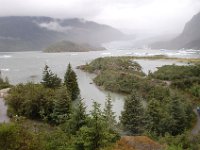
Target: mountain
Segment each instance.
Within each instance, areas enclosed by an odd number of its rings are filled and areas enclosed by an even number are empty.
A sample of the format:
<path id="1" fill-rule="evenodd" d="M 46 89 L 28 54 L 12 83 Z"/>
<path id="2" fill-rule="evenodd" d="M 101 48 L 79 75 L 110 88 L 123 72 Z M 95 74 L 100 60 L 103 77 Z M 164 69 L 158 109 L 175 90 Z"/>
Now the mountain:
<path id="1" fill-rule="evenodd" d="M 174 39 L 170 41 L 162 42 L 158 42 L 151 45 L 152 48 L 156 48 L 175 49 L 183 49 L 181 48 L 190 49 L 200 49 L 200 29 L 199 31 L 200 23 L 200 13 L 198 13 L 187 23 L 186 24 L 182 33 Z"/>
<path id="2" fill-rule="evenodd" d="M 100 45 L 101 43 L 108 42 L 115 40 L 123 39 L 125 35 L 118 30 L 107 25 L 99 24 L 91 21 L 87 21 L 83 19 L 74 18 L 70 19 L 59 19 L 48 17 L 20 17 L 14 16 L 16 17 L 0 17 L 0 51 L 27 51 L 42 50 L 49 46 L 50 44 L 65 40 L 74 42 L 79 43 L 88 43 L 94 45 Z"/>
<path id="3" fill-rule="evenodd" d="M 95 47 L 88 44 L 80 44 L 68 41 L 62 41 L 51 45 L 46 49 L 43 51 L 46 52 L 52 53 L 57 52 L 85 52 L 92 51 L 105 50 L 105 48 L 101 47 Z"/>

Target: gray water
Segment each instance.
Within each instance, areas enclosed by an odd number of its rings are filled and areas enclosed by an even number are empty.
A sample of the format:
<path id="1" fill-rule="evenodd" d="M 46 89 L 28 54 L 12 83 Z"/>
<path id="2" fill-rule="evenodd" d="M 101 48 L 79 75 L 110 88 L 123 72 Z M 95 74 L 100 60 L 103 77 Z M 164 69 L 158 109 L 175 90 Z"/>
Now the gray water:
<path id="1" fill-rule="evenodd" d="M 7 108 L 4 103 L 4 101 L 1 97 L 0 100 L 0 123 L 5 122 L 5 123 L 9 122 L 9 119 L 7 115 Z"/>
<path id="2" fill-rule="evenodd" d="M 169 55 L 177 57 L 183 57 L 187 58 L 191 57 L 200 58 L 200 54 L 199 51 L 194 51 L 195 53 L 181 52 L 185 55 L 181 55 L 180 50 L 178 54 L 177 51 L 150 50 L 109 50 L 105 51 L 90 52 L 58 53 L 53 53 L 31 52 L 18 52 L 4 53 L 0 53 L 0 69 L 3 75 L 3 76 L 7 76 L 12 84 L 16 84 L 21 82 L 25 83 L 30 81 L 35 82 L 40 82 L 42 77 L 42 72 L 46 63 L 50 67 L 52 71 L 58 74 L 62 79 L 65 73 L 68 63 L 70 62 L 74 69 L 77 75 L 80 89 L 81 91 L 81 97 L 83 98 L 89 112 L 91 110 L 93 101 L 96 101 L 101 104 L 103 109 L 106 97 L 109 92 L 100 89 L 94 84 L 90 84 L 95 76 L 94 74 L 90 74 L 77 69 L 76 70 L 76 66 L 82 65 L 88 62 L 88 63 L 94 59 L 99 57 L 112 56 L 129 56 L 133 55 L 140 56 L 165 55 Z M 157 69 L 155 68 L 168 64 L 174 64 L 183 65 L 180 63 L 176 63 L 175 61 L 165 60 L 136 60 L 142 66 L 145 73 L 148 73 L 149 70 L 154 71 Z M 113 101 L 113 109 L 116 113 L 117 118 L 123 109 L 124 100 L 124 96 L 119 94 L 114 93 L 110 93 Z M 0 105 L 0 109 L 2 109 L 1 104 Z"/>

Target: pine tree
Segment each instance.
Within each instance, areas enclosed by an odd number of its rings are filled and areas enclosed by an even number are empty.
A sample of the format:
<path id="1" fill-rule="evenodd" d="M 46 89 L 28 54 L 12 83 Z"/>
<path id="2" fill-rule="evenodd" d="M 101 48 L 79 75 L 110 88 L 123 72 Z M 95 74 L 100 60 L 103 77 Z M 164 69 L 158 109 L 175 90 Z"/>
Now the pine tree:
<path id="1" fill-rule="evenodd" d="M 143 107 L 141 103 L 141 98 L 137 95 L 135 91 L 132 91 L 130 96 L 129 96 L 125 99 L 124 110 L 122 113 L 121 120 L 122 126 L 123 124 L 124 129 L 132 134 L 140 134 L 142 130 L 144 119 L 144 111 Z"/>
<path id="2" fill-rule="evenodd" d="M 63 87 L 59 89 L 58 89 L 56 94 L 56 98 L 54 102 L 54 107 L 53 114 L 51 115 L 53 119 L 54 122 L 58 124 L 65 122 L 69 117 L 71 106 L 71 100 L 66 88 L 67 87 Z"/>
<path id="3" fill-rule="evenodd" d="M 80 93 L 80 90 L 78 86 L 77 77 L 75 73 L 72 69 L 71 65 L 69 62 L 67 69 L 67 70 L 64 77 L 64 83 L 68 89 L 71 95 L 72 100 L 76 100 L 78 97 Z"/>
<path id="4" fill-rule="evenodd" d="M 43 73 L 43 77 L 42 80 L 44 81 L 40 82 L 46 87 L 51 88 L 55 88 L 60 86 L 61 84 L 61 80 L 56 74 L 52 73 L 52 71 L 50 70 L 48 65 L 45 65 Z"/>

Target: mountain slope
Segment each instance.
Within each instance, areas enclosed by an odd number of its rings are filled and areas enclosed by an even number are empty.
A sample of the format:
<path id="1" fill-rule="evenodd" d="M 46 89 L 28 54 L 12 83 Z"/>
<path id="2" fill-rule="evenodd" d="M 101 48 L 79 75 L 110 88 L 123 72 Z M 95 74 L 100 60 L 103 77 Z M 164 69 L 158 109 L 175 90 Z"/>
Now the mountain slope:
<path id="1" fill-rule="evenodd" d="M 187 23 L 186 24 L 183 31 L 179 36 L 174 39 L 170 41 L 164 42 L 159 42 L 152 44 L 151 48 L 159 48 L 176 49 L 183 49 L 181 48 L 190 49 L 200 49 L 200 29 L 199 31 L 200 23 L 200 13 L 199 13 L 196 15 Z"/>
<path id="2" fill-rule="evenodd" d="M 95 45 L 99 45 L 104 42 L 108 42 L 114 40 L 118 40 L 123 38 L 124 34 L 117 30 L 109 26 L 100 24 L 90 21 L 86 21 L 82 19 L 75 18 L 71 19 L 58 19 L 47 17 L 0 17 L 0 51 L 25 51 L 42 50 L 49 46 L 50 44 L 65 40 L 81 43 L 87 43 Z"/>

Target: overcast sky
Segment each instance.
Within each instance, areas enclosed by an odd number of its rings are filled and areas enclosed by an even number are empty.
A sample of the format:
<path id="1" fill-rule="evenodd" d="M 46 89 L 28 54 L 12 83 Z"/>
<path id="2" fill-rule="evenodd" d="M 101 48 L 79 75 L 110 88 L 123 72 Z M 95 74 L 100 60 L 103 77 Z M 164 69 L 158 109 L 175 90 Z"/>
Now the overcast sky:
<path id="1" fill-rule="evenodd" d="M 77 17 L 95 21 L 99 23 L 107 24 L 122 30 L 123 31 L 129 33 L 157 33 L 155 34 L 164 33 L 168 33 L 168 34 L 181 32 L 186 22 L 191 19 L 192 16 L 200 11 L 200 0 L 0 0 L 0 16 L 26 15 L 43 16 L 48 16 L 62 18 L 68 18 Z"/>

